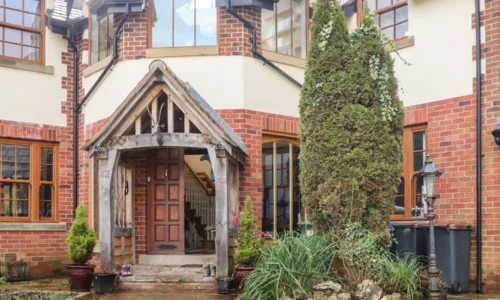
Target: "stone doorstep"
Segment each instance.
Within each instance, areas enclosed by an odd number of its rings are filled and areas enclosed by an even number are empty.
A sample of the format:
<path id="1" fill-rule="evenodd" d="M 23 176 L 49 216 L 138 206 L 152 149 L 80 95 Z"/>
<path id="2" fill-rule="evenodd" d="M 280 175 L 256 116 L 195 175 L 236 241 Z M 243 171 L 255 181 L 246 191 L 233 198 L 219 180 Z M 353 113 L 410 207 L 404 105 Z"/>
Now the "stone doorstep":
<path id="1" fill-rule="evenodd" d="M 209 277 L 197 276 L 192 274 L 188 274 L 184 273 L 184 274 L 159 275 L 144 275 L 120 276 L 120 282 L 125 283 L 215 283 L 215 277 Z"/>
<path id="2" fill-rule="evenodd" d="M 185 265 L 196 265 L 211 264 L 215 264 L 216 260 L 216 254 L 189 254 L 185 255 L 181 254 L 182 255 L 139 255 L 139 265 L 162 266 L 177 266 L 179 267 Z"/>
<path id="3" fill-rule="evenodd" d="M 203 270 L 202 266 L 198 267 L 189 267 L 167 266 L 145 265 L 133 265 L 131 267 L 132 275 L 165 275 L 186 274 L 186 275 L 190 274 L 194 276 L 198 276 L 203 274 Z"/>
<path id="4" fill-rule="evenodd" d="M 204 291 L 217 292 L 217 286 L 213 277 L 214 282 L 208 283 L 162 283 L 140 282 L 124 282 L 120 283 L 120 290 L 139 290 L 158 291 L 162 291 L 166 290 L 171 291 Z"/>

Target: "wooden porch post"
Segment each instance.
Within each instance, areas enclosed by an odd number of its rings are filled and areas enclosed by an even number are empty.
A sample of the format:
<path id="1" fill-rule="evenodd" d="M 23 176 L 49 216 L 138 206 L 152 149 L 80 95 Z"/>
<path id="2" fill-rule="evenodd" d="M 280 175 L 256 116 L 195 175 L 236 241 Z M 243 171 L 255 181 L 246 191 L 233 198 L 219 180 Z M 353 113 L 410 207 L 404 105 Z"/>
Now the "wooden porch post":
<path id="1" fill-rule="evenodd" d="M 112 185 L 117 161 L 119 156 L 117 150 L 110 150 L 107 154 L 100 157 L 98 161 L 99 165 L 99 199 L 100 241 L 100 257 L 101 271 L 114 272 L 114 207 L 113 190 Z"/>
<path id="2" fill-rule="evenodd" d="M 216 274 L 217 278 L 227 278 L 229 275 L 228 254 L 228 210 L 229 206 L 228 181 L 229 164 L 227 152 L 224 157 L 217 157 L 215 149 L 213 146 L 208 148 L 210 159 L 214 173 L 216 189 L 215 201 L 216 211 L 216 235 L 215 239 L 216 253 Z"/>

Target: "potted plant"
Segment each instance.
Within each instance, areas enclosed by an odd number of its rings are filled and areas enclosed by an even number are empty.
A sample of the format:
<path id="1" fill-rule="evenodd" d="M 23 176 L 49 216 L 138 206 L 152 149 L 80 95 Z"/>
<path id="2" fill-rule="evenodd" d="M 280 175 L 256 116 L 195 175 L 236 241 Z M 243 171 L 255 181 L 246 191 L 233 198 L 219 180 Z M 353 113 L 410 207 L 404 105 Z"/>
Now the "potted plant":
<path id="1" fill-rule="evenodd" d="M 112 270 L 104 269 L 101 271 L 103 272 L 95 273 L 93 275 L 94 290 L 96 294 L 105 294 L 112 293 L 114 288 L 116 277 L 116 275 Z"/>
<path id="2" fill-rule="evenodd" d="M 262 240 L 257 237 L 257 221 L 254 215 L 252 203 L 250 197 L 247 197 L 245 201 L 244 208 L 240 216 L 238 232 L 238 248 L 235 255 L 236 266 L 235 269 L 235 282 L 238 287 L 241 284 L 255 268 L 255 266 L 261 254 Z"/>
<path id="3" fill-rule="evenodd" d="M 68 246 L 68 256 L 74 264 L 66 265 L 68 276 L 70 289 L 78 291 L 88 291 L 92 283 L 92 276 L 95 266 L 87 264 L 93 254 L 93 250 L 96 243 L 96 237 L 92 229 L 88 228 L 86 221 L 87 217 L 87 208 L 83 205 L 79 205 L 76 211 L 76 215 L 68 235 L 66 242 Z"/>

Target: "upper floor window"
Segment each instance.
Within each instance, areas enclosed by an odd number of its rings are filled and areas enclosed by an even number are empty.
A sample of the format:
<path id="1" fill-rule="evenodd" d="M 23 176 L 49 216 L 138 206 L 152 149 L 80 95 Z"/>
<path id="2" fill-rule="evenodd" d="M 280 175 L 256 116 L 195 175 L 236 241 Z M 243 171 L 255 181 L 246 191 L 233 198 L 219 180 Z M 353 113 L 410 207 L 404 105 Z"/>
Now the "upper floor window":
<path id="1" fill-rule="evenodd" d="M 0 140 L 0 221 L 54 221 L 57 207 L 57 146 L 53 144 L 26 141 Z"/>
<path id="2" fill-rule="evenodd" d="M 262 49 L 277 52 L 283 54 L 305 59 L 307 54 L 308 28 L 308 20 L 309 6 L 307 0 L 282 0 L 275 4 L 274 11 L 271 11 L 263 9 L 261 14 L 262 26 Z"/>
<path id="3" fill-rule="evenodd" d="M 403 168 L 401 176 L 401 180 L 395 200 L 393 219 L 407 219 L 411 218 L 411 209 L 415 207 L 421 208 L 425 206 L 422 195 L 422 188 L 423 182 L 422 178 L 416 175 L 420 170 L 424 163 L 427 150 L 426 135 L 426 128 L 421 126 L 408 128 L 404 129 L 403 144 Z"/>
<path id="4" fill-rule="evenodd" d="M 90 61 L 91 65 L 95 63 L 104 59 L 112 54 L 113 48 L 113 39 L 114 27 L 113 16 L 111 13 L 97 22 L 97 16 L 94 14 L 91 15 L 90 34 Z"/>
<path id="5" fill-rule="evenodd" d="M 12 59 L 34 62 L 42 62 L 42 32 L 43 26 L 42 22 L 43 0 L 0 0 L 0 57 L 6 57 Z"/>
<path id="6" fill-rule="evenodd" d="M 368 8 L 377 15 L 374 20 L 375 24 L 377 24 L 383 33 L 391 40 L 397 40 L 408 36 L 408 0 L 367 0 Z"/>
<path id="7" fill-rule="evenodd" d="M 150 0 L 150 20 L 151 24 L 150 33 L 150 46 L 154 48 L 167 47 L 202 46 L 217 45 L 217 10 L 215 4 L 215 0 Z"/>

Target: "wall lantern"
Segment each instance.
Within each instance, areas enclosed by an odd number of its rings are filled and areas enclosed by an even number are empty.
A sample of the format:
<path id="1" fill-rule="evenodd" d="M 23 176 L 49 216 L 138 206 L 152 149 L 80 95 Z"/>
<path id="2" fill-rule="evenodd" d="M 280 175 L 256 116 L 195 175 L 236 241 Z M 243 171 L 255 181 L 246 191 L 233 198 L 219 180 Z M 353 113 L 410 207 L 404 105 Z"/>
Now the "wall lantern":
<path id="1" fill-rule="evenodd" d="M 222 158 L 226 157 L 226 152 L 225 148 L 223 144 L 217 144 L 215 150 L 217 159 L 218 158 Z"/>
<path id="2" fill-rule="evenodd" d="M 493 129 L 492 134 L 495 140 L 495 142 L 499 147 L 500 145 L 500 119 L 497 119 L 497 126 Z"/>

